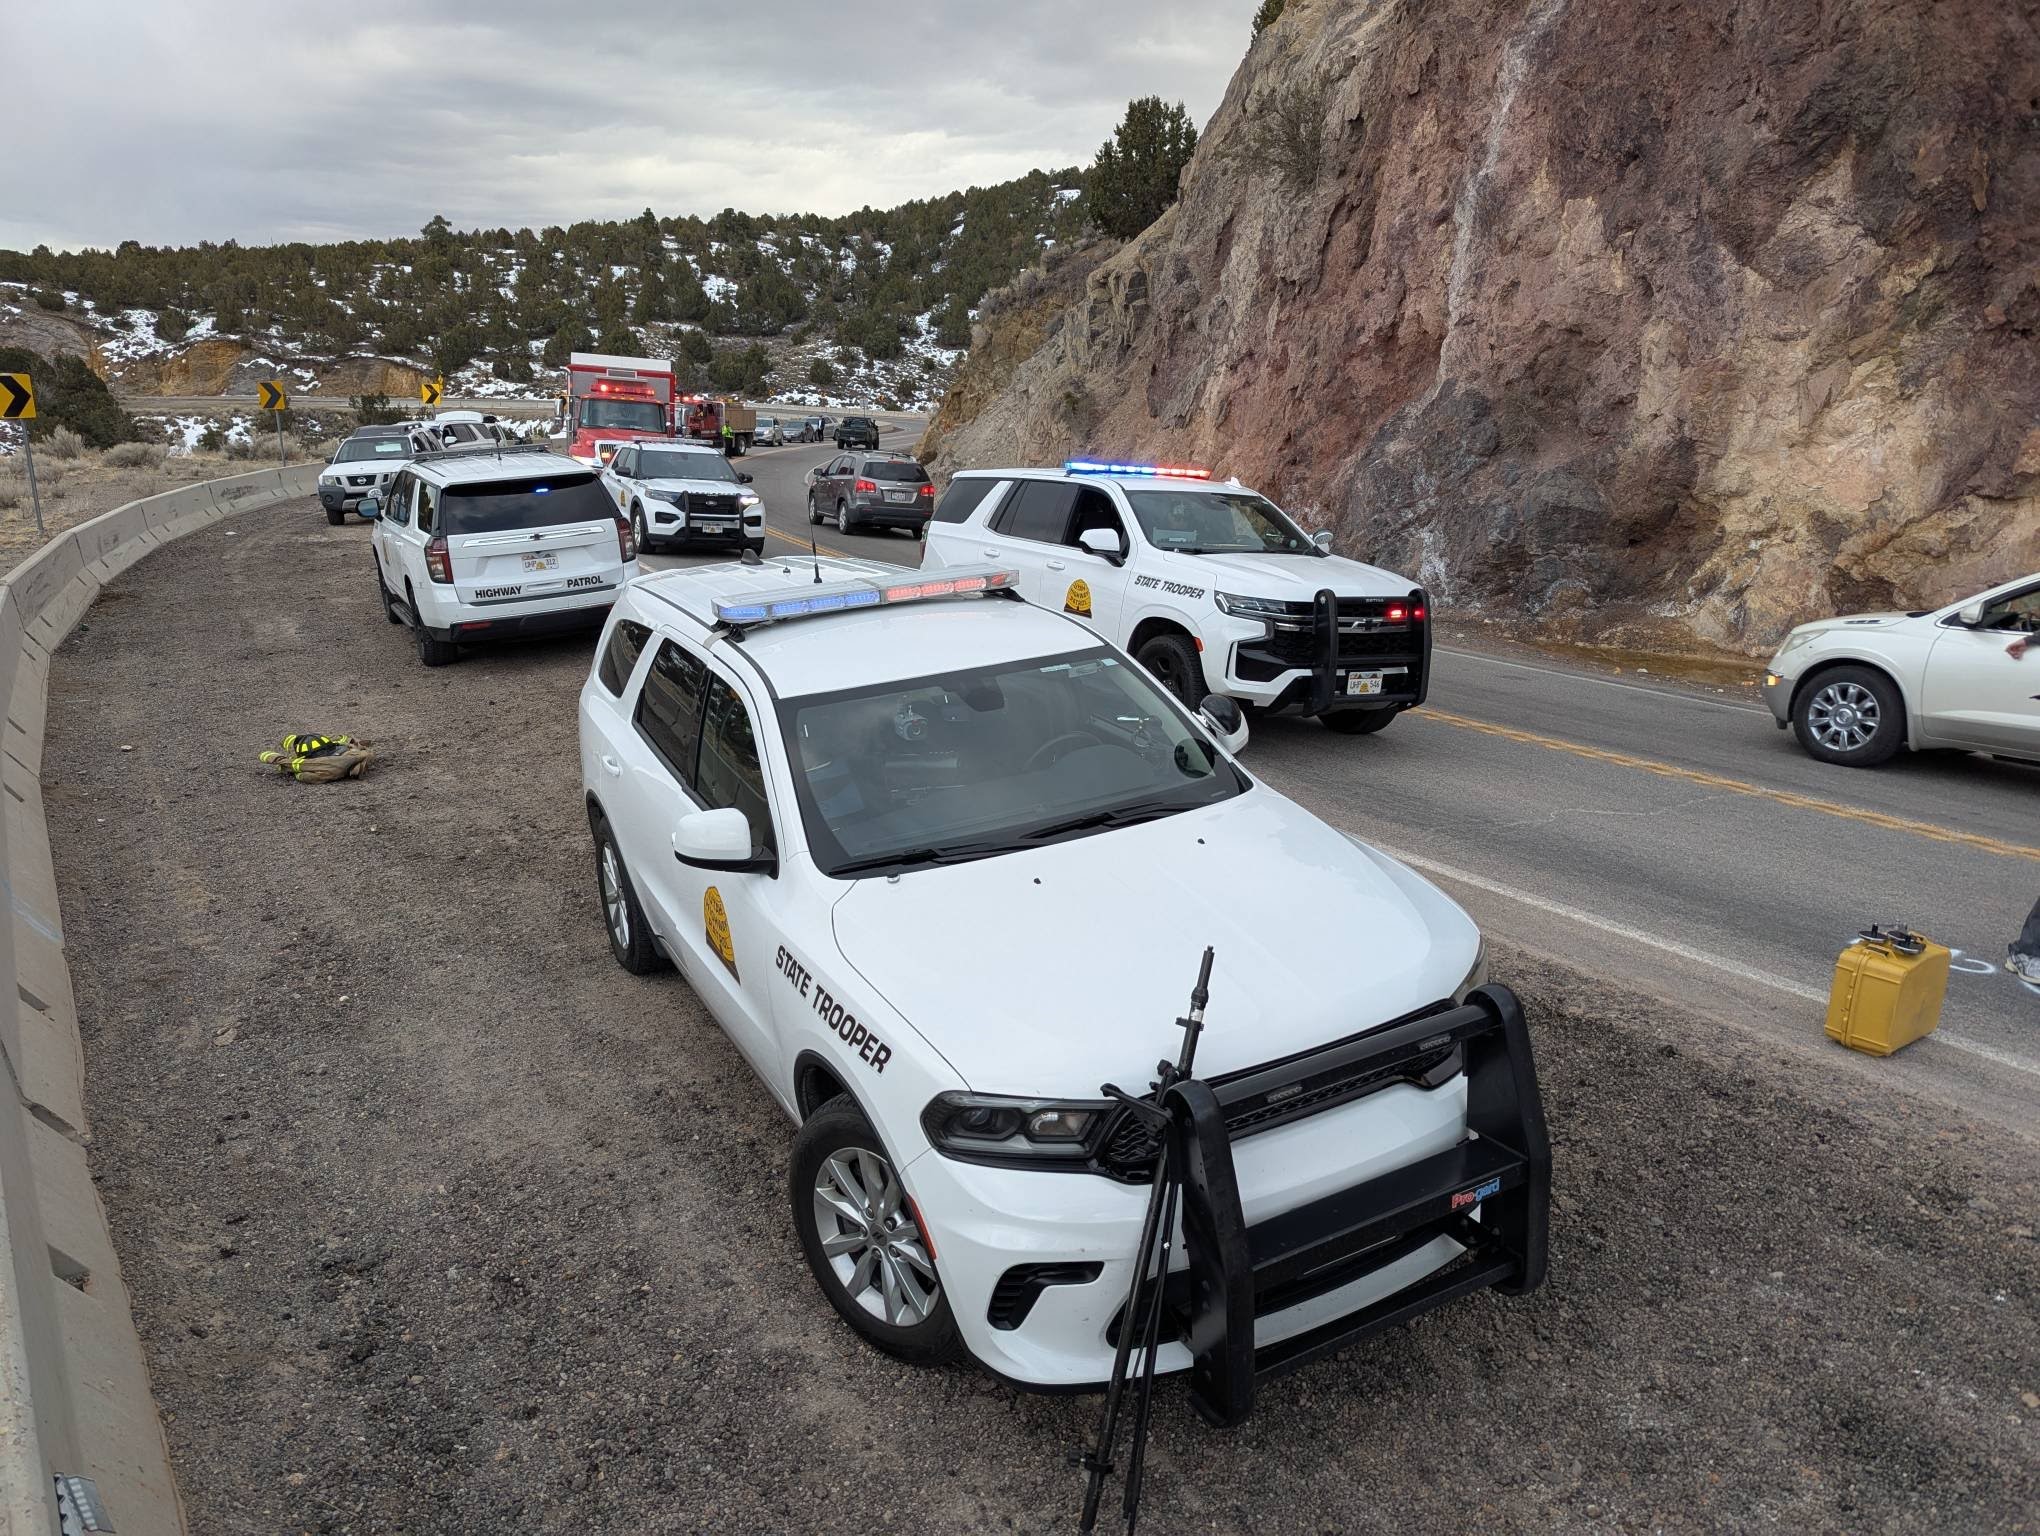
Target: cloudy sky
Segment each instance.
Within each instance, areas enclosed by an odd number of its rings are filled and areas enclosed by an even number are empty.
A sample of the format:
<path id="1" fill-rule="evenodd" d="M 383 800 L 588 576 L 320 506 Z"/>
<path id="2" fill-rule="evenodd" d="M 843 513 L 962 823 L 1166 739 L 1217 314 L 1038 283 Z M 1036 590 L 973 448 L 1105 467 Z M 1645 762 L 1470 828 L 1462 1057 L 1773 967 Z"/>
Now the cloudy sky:
<path id="1" fill-rule="evenodd" d="M 299 0 L 70 0 L 15 14 L 3 34 L 19 123 L 32 129 L 0 156 L 0 248 L 273 240 L 411 235 L 436 211 L 461 227 L 538 226 L 637 213 L 851 211 L 1089 161 L 1134 95 L 1183 100 L 1200 126 L 1215 109 L 1248 41 L 1255 0 L 765 0 L 743 5 L 593 0 L 307 4 Z"/>

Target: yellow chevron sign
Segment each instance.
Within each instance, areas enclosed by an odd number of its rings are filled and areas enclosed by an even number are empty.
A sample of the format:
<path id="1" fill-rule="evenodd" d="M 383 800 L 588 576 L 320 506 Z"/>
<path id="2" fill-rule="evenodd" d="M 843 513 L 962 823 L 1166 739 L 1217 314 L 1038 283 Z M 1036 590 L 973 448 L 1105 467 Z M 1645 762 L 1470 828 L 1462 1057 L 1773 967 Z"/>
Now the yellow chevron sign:
<path id="1" fill-rule="evenodd" d="M 258 405 L 262 411 L 280 412 L 288 409 L 288 398 L 282 381 L 272 380 L 258 383 Z"/>
<path id="2" fill-rule="evenodd" d="M 0 420 L 27 420 L 36 418 L 35 395 L 28 373 L 0 373 Z"/>
<path id="3" fill-rule="evenodd" d="M 437 407 L 442 399 L 445 385 L 443 378 L 421 382 L 419 389 L 420 400 L 426 407 Z"/>

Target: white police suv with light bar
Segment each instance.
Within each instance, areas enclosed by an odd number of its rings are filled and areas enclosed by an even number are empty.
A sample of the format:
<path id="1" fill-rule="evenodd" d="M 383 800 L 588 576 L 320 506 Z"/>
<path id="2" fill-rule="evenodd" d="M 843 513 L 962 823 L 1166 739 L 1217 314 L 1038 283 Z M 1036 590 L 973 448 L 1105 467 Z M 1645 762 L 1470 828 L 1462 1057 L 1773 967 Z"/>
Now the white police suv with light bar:
<path id="1" fill-rule="evenodd" d="M 1266 709 L 1312 714 L 1341 734 L 1372 733 L 1427 696 L 1432 628 L 1425 593 L 1404 576 L 1332 554 L 1329 532 L 1310 536 L 1263 495 L 1194 467 L 1074 460 L 1057 469 L 969 470 L 955 475 L 928 524 L 925 568 L 991 560 L 1017 568 L 1026 599 L 1077 617 L 1132 653 L 1182 700 L 1193 702 L 1211 692 Z"/>
<path id="2" fill-rule="evenodd" d="M 607 459 L 602 481 L 620 512 L 628 518 L 642 553 L 653 553 L 660 545 L 763 551 L 765 538 L 763 499 L 752 489 L 753 475 L 736 471 L 718 447 L 681 440 L 643 438 L 620 445 Z"/>
<path id="3" fill-rule="evenodd" d="M 591 468 L 541 447 L 477 446 L 417 453 L 387 487 L 362 502 L 361 511 L 376 521 L 371 540 L 381 606 L 389 623 L 411 626 L 422 663 L 435 667 L 455 660 L 460 645 L 588 628 L 599 625 L 623 584 L 638 571 L 635 539 Z"/>
<path id="4" fill-rule="evenodd" d="M 1195 1162 L 1154 1358 L 1162 1371 L 1196 1366 L 1199 1400 L 1222 1422 L 1244 1415 L 1255 1378 L 1479 1287 L 1531 1290 L 1544 1272 L 1548 1155 L 1528 1041 L 1514 997 L 1484 982 L 1479 932 L 1452 900 L 1397 862 L 1325 824 L 1237 765 L 1240 711 L 1218 697 L 1193 716 L 1120 649 L 1064 615 L 1015 600 L 1016 573 L 984 565 L 915 572 L 873 562 L 800 558 L 665 571 L 635 579 L 618 600 L 579 700 L 582 765 L 603 913 L 615 958 L 635 974 L 673 962 L 795 1123 L 790 1211 L 816 1279 L 838 1313 L 877 1347 L 918 1362 L 967 1353 L 1006 1379 L 1040 1388 L 1100 1383 L 1110 1374 L 1157 1159 L 1178 1093 L 1156 1109 L 1149 1080 L 1175 1040 L 1169 1020 L 1207 944 L 1217 949 L 1196 1082 Z"/>

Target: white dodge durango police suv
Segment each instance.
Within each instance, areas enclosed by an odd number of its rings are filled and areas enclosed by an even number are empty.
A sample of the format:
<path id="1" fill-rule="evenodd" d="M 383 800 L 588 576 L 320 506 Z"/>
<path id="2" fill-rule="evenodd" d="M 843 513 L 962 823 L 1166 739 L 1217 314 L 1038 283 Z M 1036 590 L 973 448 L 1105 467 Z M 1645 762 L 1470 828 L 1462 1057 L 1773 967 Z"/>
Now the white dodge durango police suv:
<path id="1" fill-rule="evenodd" d="M 1393 572 L 1329 554 L 1330 534 L 1308 535 L 1269 500 L 1235 482 L 1212 482 L 1206 469 L 1072 460 L 1061 469 L 971 470 L 956 475 L 927 525 L 925 568 L 993 561 L 1017 568 L 1027 600 L 1074 616 L 1131 652 L 1182 700 L 1193 704 L 1211 691 L 1265 709 L 1308 713 L 1343 735 L 1374 732 L 1426 698 L 1431 646 L 1426 594 Z"/>
<path id="2" fill-rule="evenodd" d="M 371 539 L 380 603 L 389 622 L 411 626 L 422 663 L 436 667 L 454 660 L 463 644 L 591 627 L 601 622 L 619 590 L 639 570 L 634 538 L 592 469 L 540 447 L 477 447 L 420 453 L 394 477 L 387 492 L 364 501 L 361 510 L 375 521 Z"/>
<path id="3" fill-rule="evenodd" d="M 1064 615 L 1009 598 L 1024 577 L 987 565 L 918 572 L 868 561 L 797 559 L 700 567 L 641 576 L 619 597 L 580 698 L 580 746 L 602 911 L 615 958 L 632 973 L 676 966 L 795 1124 L 789 1209 L 816 1280 L 836 1311 L 872 1344 L 916 1362 L 968 1354 L 1008 1380 L 1041 1387 L 1100 1383 L 1109 1373 L 1160 1137 L 1104 1084 L 1139 1097 L 1178 1038 L 1170 1023 L 1207 944 L 1216 948 L 1198 1065 L 1223 1118 L 1187 1192 L 1178 1268 L 1214 1261 L 1198 1233 L 1233 1231 L 1223 1286 L 1172 1277 L 1160 1370 L 1188 1368 L 1227 1342 L 1260 1372 L 1281 1369 L 1478 1288 L 1526 1291 L 1543 1275 L 1549 1155 L 1527 1039 L 1513 996 L 1484 982 L 1480 934 L 1459 906 L 1402 865 L 1320 821 L 1236 764 L 1239 710 L 1217 697 L 1193 716 L 1120 649 Z"/>

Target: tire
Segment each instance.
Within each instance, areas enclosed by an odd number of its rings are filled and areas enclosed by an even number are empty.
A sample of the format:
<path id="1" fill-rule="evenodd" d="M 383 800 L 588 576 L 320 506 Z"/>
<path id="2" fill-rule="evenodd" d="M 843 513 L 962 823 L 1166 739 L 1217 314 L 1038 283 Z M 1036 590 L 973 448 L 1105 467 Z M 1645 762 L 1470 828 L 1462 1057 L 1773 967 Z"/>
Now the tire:
<path id="1" fill-rule="evenodd" d="M 745 540 L 745 549 L 763 559 L 765 541 L 761 538 L 756 540 Z"/>
<path id="2" fill-rule="evenodd" d="M 1808 754 L 1820 761 L 1852 767 L 1872 767 L 1886 762 L 1898 751 L 1905 738 L 1904 706 L 1899 690 L 1885 674 L 1869 667 L 1843 666 L 1820 672 L 1803 685 L 1791 708 L 1794 733 Z"/>
<path id="3" fill-rule="evenodd" d="M 1335 733 L 1347 735 L 1360 735 L 1376 733 L 1386 728 L 1401 710 L 1391 707 L 1329 711 L 1318 717 L 1324 726 Z"/>
<path id="4" fill-rule="evenodd" d="M 616 840 L 606 820 L 598 817 L 593 826 L 596 854 L 597 892 L 604 924 L 614 958 L 621 967 L 633 975 L 647 975 L 663 969 L 666 962 L 654 943 Z"/>
<path id="5" fill-rule="evenodd" d="M 841 1094 L 820 1106 L 803 1124 L 794 1139 L 788 1186 L 790 1207 L 801 1246 L 818 1286 L 840 1317 L 867 1342 L 888 1355 L 918 1365 L 941 1365 L 960 1359 L 963 1349 L 949 1304 L 889 1154 L 851 1097 Z M 867 1195 L 877 1202 L 879 1245 L 858 1241 L 873 1229 Z"/>
<path id="6" fill-rule="evenodd" d="M 912 537 L 916 542 L 925 542 L 926 532 L 926 524 L 915 527 L 909 530 Z"/>
<path id="7" fill-rule="evenodd" d="M 387 622 L 393 625 L 403 624 L 403 618 L 397 610 L 380 569 L 379 558 L 371 556 L 375 571 L 375 577 L 383 612 Z"/>
<path id="8" fill-rule="evenodd" d="M 328 525 L 338 527 L 344 525 L 346 517 L 345 508 L 324 508 Z"/>
<path id="9" fill-rule="evenodd" d="M 1164 632 L 1143 643 L 1135 658 L 1181 702 L 1194 713 L 1206 692 L 1200 664 L 1192 642 L 1181 634 Z"/>
<path id="10" fill-rule="evenodd" d="M 812 488 L 808 493 L 807 500 L 808 519 L 811 525 L 819 525 L 823 519 L 815 504 Z"/>
<path id="11" fill-rule="evenodd" d="M 853 525 L 848 510 L 846 502 L 838 500 L 835 523 L 838 532 L 842 534 L 850 534 L 853 530 Z"/>
<path id="12" fill-rule="evenodd" d="M 420 663 L 433 669 L 451 664 L 458 658 L 458 648 L 453 642 L 441 640 L 433 636 L 422 626 L 414 631 Z"/>
<path id="13" fill-rule="evenodd" d="M 631 519 L 633 536 L 636 548 L 640 554 L 652 553 L 653 545 L 647 522 L 644 516 L 641 504 L 634 503 L 631 510 Z"/>

